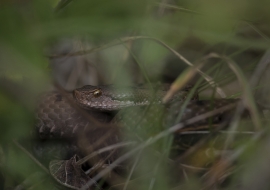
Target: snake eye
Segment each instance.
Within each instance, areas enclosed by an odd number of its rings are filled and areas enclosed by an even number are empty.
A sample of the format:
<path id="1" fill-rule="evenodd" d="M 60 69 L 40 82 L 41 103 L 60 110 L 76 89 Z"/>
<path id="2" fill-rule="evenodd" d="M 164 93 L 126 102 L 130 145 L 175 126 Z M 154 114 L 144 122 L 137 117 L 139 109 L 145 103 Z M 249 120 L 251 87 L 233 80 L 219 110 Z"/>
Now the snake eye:
<path id="1" fill-rule="evenodd" d="M 93 92 L 94 97 L 96 98 L 101 96 L 102 94 L 102 93 L 101 89 L 95 89 Z"/>

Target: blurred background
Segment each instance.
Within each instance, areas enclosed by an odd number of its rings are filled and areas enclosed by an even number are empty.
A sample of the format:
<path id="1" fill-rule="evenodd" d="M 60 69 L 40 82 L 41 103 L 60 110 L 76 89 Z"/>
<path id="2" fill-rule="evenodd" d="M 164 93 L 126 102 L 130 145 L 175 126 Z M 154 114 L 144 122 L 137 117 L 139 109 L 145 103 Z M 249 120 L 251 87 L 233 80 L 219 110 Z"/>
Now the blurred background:
<path id="1" fill-rule="evenodd" d="M 270 1 L 264 0 L 259 2 L 254 0 L 228 1 L 222 0 L 218 1 L 210 0 L 203 1 L 173 0 L 148 1 L 142 0 L 131 1 L 127 0 L 116 0 L 112 1 L 98 0 L 49 0 L 45 1 L 17 0 L 5 1 L 0 1 L 0 144 L 0 189 L 12 189 L 24 183 L 34 173 L 40 169 L 14 142 L 18 139 L 28 139 L 30 129 L 34 126 L 35 108 L 37 97 L 44 92 L 54 89 L 56 84 L 69 91 L 87 84 L 95 85 L 106 84 L 133 85 L 131 84 L 163 82 L 171 83 L 187 68 L 191 66 L 187 64 L 205 62 L 202 71 L 212 77 L 213 81 L 224 91 L 220 95 L 204 80 L 199 86 L 200 98 L 205 99 L 211 97 L 222 98 L 234 96 L 240 98 L 243 90 L 238 77 L 228 66 L 228 60 L 237 64 L 241 69 L 247 82 L 253 76 L 256 69 L 261 69 L 255 77 L 258 82 L 251 87 L 256 103 L 263 107 L 266 116 L 269 105 L 269 68 L 270 54 L 268 50 L 270 46 Z M 269 159 L 269 151 L 266 147 L 270 137 L 266 131 L 266 137 L 262 141 L 253 143 L 248 152 L 239 161 L 245 168 L 238 177 L 229 182 L 231 188 L 237 188 L 237 184 L 241 181 L 243 189 L 269 189 L 270 183 L 253 175 L 254 171 L 268 177 L 270 176 Z M 200 183 L 195 177 L 183 183 L 184 189 L 200 189 Z M 198 75 L 188 83 L 194 84 L 202 77 Z M 267 129 L 269 123 L 265 122 L 263 126 Z M 165 185 L 159 189 L 167 189 Z"/>

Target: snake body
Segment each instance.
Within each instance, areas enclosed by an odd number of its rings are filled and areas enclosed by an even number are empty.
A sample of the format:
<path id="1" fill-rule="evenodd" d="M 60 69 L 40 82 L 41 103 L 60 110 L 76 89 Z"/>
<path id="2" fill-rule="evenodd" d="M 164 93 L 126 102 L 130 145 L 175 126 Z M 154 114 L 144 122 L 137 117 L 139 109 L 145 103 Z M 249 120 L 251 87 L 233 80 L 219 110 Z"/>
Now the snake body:
<path id="1" fill-rule="evenodd" d="M 51 92 L 46 94 L 42 97 L 37 110 L 37 117 L 38 121 L 36 125 L 37 132 L 40 138 L 44 139 L 53 138 L 71 138 L 75 136 L 86 129 L 99 130 L 106 128 L 99 125 L 101 123 L 105 126 L 110 123 L 124 123 L 124 125 L 134 125 L 143 126 L 142 122 L 138 122 L 138 120 L 148 120 L 150 124 L 156 125 L 155 120 L 159 120 L 159 122 L 164 123 L 165 121 L 170 124 L 174 124 L 172 121 L 176 119 L 179 114 L 184 101 L 190 89 L 189 87 L 184 89 L 175 95 L 170 103 L 164 106 L 160 102 L 168 90 L 168 86 L 152 90 L 144 86 L 140 86 L 129 88 L 125 88 L 110 86 L 92 86 L 88 85 L 74 90 L 73 93 L 68 93 L 62 94 L 58 92 Z M 181 121 L 184 121 L 193 117 L 204 113 L 211 110 L 216 109 L 228 104 L 237 102 L 233 99 L 205 100 L 197 100 L 197 96 L 195 94 L 191 100 L 186 106 L 183 112 Z M 112 117 L 107 113 L 116 110 L 122 110 L 112 122 Z M 222 113 L 218 113 L 213 119 L 214 122 L 220 122 Z M 147 107 L 148 105 L 147 112 L 149 116 L 145 117 L 145 112 L 140 110 L 143 107 Z M 203 120 L 195 125 L 202 125 L 207 124 L 208 120 Z M 162 113 L 159 113 L 162 109 L 166 110 Z M 165 113 L 166 117 L 162 117 Z"/>
<path id="2" fill-rule="evenodd" d="M 35 129 L 39 138 L 42 139 L 40 145 L 35 144 L 33 148 L 36 156 L 45 162 L 49 162 L 53 159 L 68 160 L 76 154 L 80 157 L 90 156 L 97 151 L 108 148 L 118 143 L 123 144 L 126 140 L 133 142 L 143 141 L 167 129 L 180 121 L 184 122 L 194 117 L 205 113 L 212 110 L 217 110 L 222 107 L 229 104 L 235 105 L 238 100 L 229 99 L 209 100 L 198 100 L 197 95 L 192 95 L 190 102 L 185 102 L 191 88 L 186 88 L 174 95 L 170 102 L 166 104 L 162 104 L 162 99 L 167 92 L 168 87 L 164 87 L 150 90 L 147 87 L 141 86 L 129 88 L 124 88 L 109 86 L 89 86 L 89 85 L 75 90 L 71 93 L 65 93 L 56 91 L 47 93 L 42 96 L 37 109 L 37 121 Z M 123 147 L 100 152 L 88 162 L 90 168 L 100 169 L 108 164 L 110 164 L 122 156 L 127 151 Z M 187 124 L 184 129 L 189 130 L 196 130 L 207 125 L 221 122 L 224 118 L 224 112 L 218 111 L 215 116 L 210 119 L 204 118 L 191 125 Z M 174 139 L 170 148 L 170 159 L 182 152 L 183 138 L 180 131 L 173 134 Z M 129 161 L 120 164 L 116 169 L 128 169 Z M 163 147 L 160 141 L 155 144 L 157 149 Z M 57 145 L 55 139 L 60 139 L 61 143 Z M 110 113 L 117 111 L 116 115 Z M 66 174 L 66 169 L 62 174 Z M 189 144 L 192 142 L 188 139 Z M 130 146 L 128 149 L 134 147 Z M 46 142 L 49 142 L 48 146 Z"/>
<path id="3" fill-rule="evenodd" d="M 56 91 L 47 93 L 40 97 L 40 101 L 37 108 L 37 120 L 36 127 L 39 137 L 43 139 L 54 138 L 70 138 L 75 136 L 79 131 L 83 131 L 87 128 L 96 128 L 98 122 L 107 124 L 113 118 L 106 112 L 119 110 L 123 108 L 148 105 L 153 102 L 160 104 L 163 96 L 165 95 L 167 88 L 164 87 L 155 92 L 155 98 L 152 99 L 149 89 L 144 86 L 129 88 L 116 88 L 112 86 L 92 86 L 88 85 L 78 89 L 76 89 L 71 93 L 66 93 L 64 94 Z M 187 89 L 177 94 L 174 98 L 180 98 L 186 96 L 188 92 Z M 93 119 L 89 119 L 90 116 Z"/>
<path id="4" fill-rule="evenodd" d="M 52 159 L 68 159 L 75 154 L 83 156 L 114 144 L 121 143 L 127 140 L 143 141 L 176 124 L 180 121 L 184 122 L 194 117 L 219 108 L 229 104 L 235 105 L 238 100 L 232 99 L 198 100 L 196 93 L 185 106 L 185 100 L 190 90 L 190 86 L 186 88 L 174 95 L 174 96 L 168 104 L 162 104 L 161 100 L 167 92 L 168 87 L 164 87 L 151 90 L 143 86 L 128 88 L 122 88 L 110 86 L 90 86 L 88 85 L 68 93 L 56 91 L 43 94 L 37 108 L 37 120 L 35 130 L 38 137 L 38 142 L 33 144 L 33 149 L 37 157 L 38 157 L 46 162 Z M 186 125 L 183 130 L 188 130 L 209 129 L 209 123 L 221 123 L 224 119 L 224 112 L 219 111 L 211 119 L 204 118 L 191 125 Z M 105 160 L 110 163 L 117 159 L 123 153 L 123 149 L 113 151 L 109 151 L 99 154 L 100 159 L 96 161 Z M 176 149 L 172 148 L 172 152 L 178 152 L 183 143 L 183 137 L 181 137 L 181 131 L 174 133 L 174 140 L 173 144 Z M 115 111 L 119 112 L 115 115 Z M 57 143 L 60 139 L 60 144 Z"/>
<path id="5" fill-rule="evenodd" d="M 83 110 L 83 112 L 80 112 L 80 110 L 76 109 L 72 103 L 73 97 L 71 93 L 62 94 L 58 92 L 50 92 L 43 95 L 40 99 L 41 100 L 38 105 L 37 112 L 37 117 L 36 128 L 38 135 L 41 139 L 69 138 L 73 138 L 79 130 L 83 130 L 90 126 L 93 127 L 95 126 L 95 123 L 88 119 L 85 115 L 89 115 L 93 117 L 97 120 L 105 123 L 109 121 L 110 117 L 106 114 L 93 111 Z M 85 113 L 84 116 L 82 113 Z"/>

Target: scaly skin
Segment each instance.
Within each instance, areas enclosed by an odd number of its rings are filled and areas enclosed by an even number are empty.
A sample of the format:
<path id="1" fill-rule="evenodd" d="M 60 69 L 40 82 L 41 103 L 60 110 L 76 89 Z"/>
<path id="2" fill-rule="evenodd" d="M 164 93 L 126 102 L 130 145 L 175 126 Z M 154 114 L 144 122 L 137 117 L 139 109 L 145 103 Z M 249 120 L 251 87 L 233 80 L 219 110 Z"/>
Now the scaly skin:
<path id="1" fill-rule="evenodd" d="M 174 96 L 171 102 L 165 105 L 161 105 L 161 100 L 166 93 L 167 87 L 156 90 L 153 98 L 150 90 L 144 86 L 129 88 L 115 88 L 112 86 L 86 86 L 75 90 L 74 89 L 73 94 L 68 93 L 64 96 L 59 93 L 55 92 L 48 93 L 43 96 L 37 110 L 37 114 L 38 122 L 36 126 L 40 137 L 44 139 L 51 138 L 71 138 L 82 132 L 86 129 L 90 129 L 94 130 L 101 127 L 96 124 L 101 122 L 106 127 L 112 118 L 105 112 L 109 112 L 117 110 L 121 110 L 111 123 L 115 125 L 122 123 L 122 126 L 126 126 L 131 129 L 134 128 L 144 128 L 147 132 L 147 128 L 151 129 L 151 125 L 157 125 L 157 120 L 163 128 L 171 126 L 175 123 L 179 113 L 182 108 L 184 100 L 188 94 L 189 88 L 184 89 Z M 238 100 L 230 99 L 204 100 L 197 100 L 196 94 L 187 105 L 183 112 L 181 122 L 193 117 L 223 106 L 227 104 L 235 103 Z M 222 112 L 217 114 L 212 120 L 214 124 L 221 121 Z M 210 122 L 206 119 L 196 123 L 196 125 L 206 125 Z M 94 123 L 88 116 L 98 121 Z M 147 111 L 141 111 L 146 108 Z"/>
<path id="2" fill-rule="evenodd" d="M 156 92 L 155 98 L 151 98 L 151 93 L 147 92 L 145 88 L 132 88 L 132 92 L 138 91 L 134 94 L 139 96 L 135 96 L 129 93 L 129 97 L 134 97 L 131 101 L 127 100 L 127 96 L 114 94 L 116 92 L 128 93 L 128 89 L 117 90 L 113 91 L 111 86 L 105 86 L 93 87 L 88 86 L 76 90 L 72 93 L 68 93 L 62 94 L 58 92 L 51 92 L 43 95 L 37 109 L 37 119 L 36 130 L 38 137 L 49 142 L 51 139 L 60 140 L 65 140 L 75 147 L 78 147 L 79 153 L 76 151 L 70 154 L 79 154 L 83 151 L 83 155 L 88 155 L 95 151 L 108 146 L 125 141 L 125 139 L 129 141 L 135 137 L 135 141 L 140 140 L 144 140 L 159 133 L 161 131 L 174 125 L 179 122 L 179 113 L 183 110 L 181 121 L 185 121 L 209 111 L 215 110 L 229 104 L 235 105 L 238 100 L 228 99 L 206 100 L 197 100 L 196 94 L 188 104 L 184 106 L 185 99 L 188 94 L 188 89 L 180 92 L 176 95 L 172 101 L 165 105 L 161 104 L 161 100 L 166 92 L 164 89 Z M 186 125 L 183 130 L 191 130 L 206 129 L 209 125 L 209 121 L 213 124 L 222 122 L 224 118 L 224 113 L 220 111 L 209 120 L 205 118 L 191 125 Z M 101 159 L 111 163 L 120 156 L 123 149 L 105 152 L 99 155 Z M 181 146 L 181 139 L 176 132 L 173 145 L 177 147 Z M 116 107 L 121 109 L 115 116 L 110 114 Z M 38 155 L 47 154 L 41 146 Z M 125 102 L 132 102 L 132 105 L 128 104 L 119 103 L 120 99 Z M 91 103 L 83 104 L 91 100 L 96 103 Z M 115 101 L 104 106 L 104 102 L 110 102 Z M 67 156 L 62 158 L 70 159 Z M 146 101 L 143 98 L 148 97 Z M 141 100 L 144 103 L 137 102 Z"/>

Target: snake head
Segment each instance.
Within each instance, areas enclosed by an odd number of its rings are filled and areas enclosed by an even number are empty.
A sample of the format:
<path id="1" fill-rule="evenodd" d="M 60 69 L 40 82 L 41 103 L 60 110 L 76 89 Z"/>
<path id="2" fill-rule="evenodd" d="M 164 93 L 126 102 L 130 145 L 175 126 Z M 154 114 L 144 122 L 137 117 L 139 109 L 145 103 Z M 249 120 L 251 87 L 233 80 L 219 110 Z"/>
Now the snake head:
<path id="1" fill-rule="evenodd" d="M 85 109 L 91 110 L 110 111 L 116 111 L 122 109 L 120 108 L 125 108 L 133 106 L 138 106 L 149 105 L 151 98 L 151 93 L 148 89 L 137 87 L 116 87 L 111 85 L 107 85 L 95 86 L 87 85 L 77 89 L 73 90 L 73 95 L 75 100 L 79 105 Z"/>
<path id="2" fill-rule="evenodd" d="M 131 95 L 134 96 L 130 91 L 126 89 L 125 91 L 117 89 L 113 87 L 109 86 L 96 86 L 86 85 L 81 88 L 75 89 L 73 92 L 73 96 L 75 100 L 79 105 L 85 109 L 91 110 L 108 111 L 115 111 L 125 107 L 128 107 L 134 105 L 134 101 L 130 100 L 131 99 Z"/>
<path id="3" fill-rule="evenodd" d="M 73 94 L 74 98 L 79 105 L 84 108 L 89 109 L 98 109 L 102 107 L 102 103 L 103 105 L 105 100 L 106 102 L 106 98 L 103 96 L 102 89 L 94 86 L 88 85 L 81 88 L 75 89 L 73 92 Z"/>
<path id="4" fill-rule="evenodd" d="M 162 99 L 167 92 L 165 89 L 156 89 L 152 90 L 151 88 L 143 86 L 132 86 L 134 87 L 120 86 L 107 85 L 95 86 L 87 85 L 80 88 L 74 90 L 73 93 L 74 98 L 79 105 L 84 108 L 90 110 L 111 111 L 115 111 L 133 106 L 146 106 L 152 103 L 157 104 L 162 104 Z M 187 96 L 188 92 L 184 90 L 180 92 L 173 98 L 183 100 Z"/>

